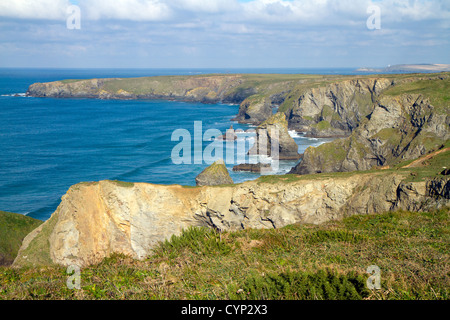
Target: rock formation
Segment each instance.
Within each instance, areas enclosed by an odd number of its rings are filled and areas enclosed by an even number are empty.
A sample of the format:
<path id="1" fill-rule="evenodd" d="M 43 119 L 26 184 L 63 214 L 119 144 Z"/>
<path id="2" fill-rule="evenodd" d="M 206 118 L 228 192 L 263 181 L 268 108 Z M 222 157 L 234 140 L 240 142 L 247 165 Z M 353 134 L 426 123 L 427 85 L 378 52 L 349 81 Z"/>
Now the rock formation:
<path id="1" fill-rule="evenodd" d="M 297 174 L 308 174 L 312 173 L 363 170 L 368 170 L 376 166 L 391 166 L 401 161 L 414 159 L 436 149 L 450 138 L 450 117 L 445 110 L 437 110 L 430 102 L 421 95 L 404 95 L 395 97 L 382 95 L 370 115 L 361 122 L 358 128 L 353 131 L 350 137 L 333 141 L 315 148 L 310 147 L 305 151 L 303 159 L 291 172 Z"/>
<path id="2" fill-rule="evenodd" d="M 359 122 L 372 112 L 374 103 L 379 95 L 386 89 L 393 85 L 393 80 L 380 77 L 381 78 L 355 79 L 337 82 L 322 86 L 307 89 L 296 98 L 293 101 L 286 112 L 288 119 L 290 129 L 308 133 L 309 135 L 317 137 L 326 137 L 347 136 L 358 126 Z"/>
<path id="3" fill-rule="evenodd" d="M 218 160 L 201 172 L 196 178 L 196 186 L 209 186 L 222 185 L 233 184 L 233 180 L 232 180 L 226 167 L 223 160 Z"/>
<path id="4" fill-rule="evenodd" d="M 255 155 L 272 156 L 272 148 L 276 148 L 278 145 L 278 160 L 297 160 L 301 157 L 298 151 L 298 146 L 288 132 L 288 125 L 284 113 L 276 113 L 264 122 L 257 128 L 256 133 L 255 143 L 249 151 L 249 155 Z"/>
<path id="5" fill-rule="evenodd" d="M 271 165 L 269 164 L 257 163 L 255 164 L 240 164 L 233 167 L 233 171 L 246 171 L 256 173 L 261 173 L 261 171 L 266 170 L 270 171 L 271 169 Z"/>
<path id="6" fill-rule="evenodd" d="M 50 219 L 29 234 L 25 239 L 13 266 L 59 264 L 64 266 L 75 264 L 81 267 L 97 263 L 114 252 L 123 253 L 140 260 L 149 255 L 156 244 L 190 226 L 205 226 L 221 230 L 240 230 L 250 228 L 279 228 L 296 223 L 310 223 L 317 224 L 357 214 L 374 214 L 399 209 L 423 210 L 450 205 L 450 179 L 447 175 L 421 182 L 407 182 L 408 172 L 394 171 L 381 171 L 374 173 L 347 174 L 334 177 L 320 176 L 303 177 L 283 183 L 283 177 L 273 177 L 274 182 L 251 181 L 236 185 L 217 187 L 186 188 L 179 186 L 164 186 L 141 183 L 127 184 L 110 181 L 103 181 L 95 183 L 82 183 L 71 187 Z"/>
<path id="7" fill-rule="evenodd" d="M 225 134 L 219 137 L 218 136 L 218 140 L 232 141 L 237 140 L 237 136 L 234 130 L 232 124 L 228 130 L 227 130 Z"/>
<path id="8" fill-rule="evenodd" d="M 180 233 L 182 229 L 192 226 L 207 226 L 221 231 L 254 228 L 279 228 L 296 223 L 321 223 L 357 214 L 370 214 L 402 209 L 416 211 L 434 209 L 450 205 L 450 178 L 440 163 L 431 174 L 415 178 L 422 168 L 387 169 L 404 160 L 411 160 L 443 145 L 448 147 L 450 120 L 447 94 L 449 86 L 448 74 L 418 77 L 413 75 L 352 79 L 294 77 L 288 81 L 285 75 L 276 84 L 263 77 L 245 84 L 242 76 L 165 77 L 160 78 L 70 81 L 31 85 L 29 94 L 33 96 L 119 98 L 156 98 L 191 99 L 197 101 L 230 101 L 242 103 L 240 109 L 241 121 L 262 122 L 258 138 L 267 139 L 269 148 L 278 143 L 280 159 L 298 159 L 298 147 L 288 133 L 287 127 L 319 136 L 342 135 L 347 137 L 318 147 L 307 149 L 301 162 L 291 172 L 301 174 L 327 172 L 365 170 L 380 166 L 387 170 L 304 176 L 269 176 L 233 186 L 224 162 L 213 164 L 197 177 L 197 185 L 218 184 L 198 188 L 106 181 L 78 184 L 71 187 L 50 219 L 31 232 L 25 239 L 14 263 L 15 266 L 56 264 L 85 266 L 97 263 L 114 252 L 123 253 L 138 259 L 146 258 L 158 242 Z M 281 104 L 278 114 L 271 116 L 267 111 L 276 99 Z M 415 83 L 395 92 L 386 94 L 392 88 L 398 89 L 399 83 Z M 440 162 L 448 161 L 449 151 L 444 148 Z M 272 135 L 270 128 L 278 130 L 278 138 Z M 261 153 L 258 144 L 251 153 Z M 417 87 L 426 93 L 417 95 Z"/>
<path id="9" fill-rule="evenodd" d="M 239 108 L 239 112 L 237 116 L 231 120 L 235 121 L 239 121 L 241 123 L 245 123 L 249 124 L 258 125 L 265 121 L 272 115 L 272 111 L 271 104 L 269 98 L 263 96 L 255 95 L 248 98 L 241 103 Z"/>

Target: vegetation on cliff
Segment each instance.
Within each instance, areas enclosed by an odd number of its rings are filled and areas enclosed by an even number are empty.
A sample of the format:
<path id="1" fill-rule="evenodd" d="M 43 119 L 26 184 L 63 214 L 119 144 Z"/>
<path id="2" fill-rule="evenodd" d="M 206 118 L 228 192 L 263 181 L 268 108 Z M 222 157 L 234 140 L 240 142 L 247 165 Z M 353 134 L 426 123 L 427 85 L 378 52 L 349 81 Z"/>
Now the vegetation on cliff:
<path id="1" fill-rule="evenodd" d="M 24 215 L 0 211 L 0 265 L 9 265 L 13 262 L 26 235 L 43 223 L 42 221 L 31 218 Z"/>
<path id="2" fill-rule="evenodd" d="M 418 213 L 403 211 L 374 215 L 360 215 L 318 226 L 298 224 L 275 230 L 260 230 L 252 229 L 236 232 L 219 232 L 204 228 L 191 228 L 165 242 L 161 242 L 152 255 L 142 261 L 135 260 L 125 255 L 113 255 L 98 264 L 81 269 L 80 289 L 69 289 L 67 285 L 68 275 L 64 267 L 21 268 L 0 268 L 0 299 L 27 299 L 34 300 L 57 299 L 312 299 L 403 299 L 450 299 L 450 276 L 446 267 L 450 262 L 448 247 L 450 239 L 449 208 L 440 210 Z M 365 282 L 370 275 L 365 272 L 371 264 L 380 267 L 381 290 L 369 290 Z"/>
<path id="3" fill-rule="evenodd" d="M 306 150 L 302 162 L 292 169 L 290 173 L 305 174 L 319 172 L 328 172 L 362 170 L 367 170 L 377 166 L 393 166 L 405 160 L 411 160 L 436 150 L 448 142 L 450 135 L 450 95 L 450 78 L 442 76 L 425 79 L 412 79 L 386 89 L 374 102 L 371 112 L 359 121 L 348 137 L 334 141 L 324 145 Z"/>
<path id="4" fill-rule="evenodd" d="M 205 186 L 224 185 L 233 184 L 233 180 L 231 178 L 223 160 L 218 160 L 203 170 L 196 178 L 196 186 Z"/>

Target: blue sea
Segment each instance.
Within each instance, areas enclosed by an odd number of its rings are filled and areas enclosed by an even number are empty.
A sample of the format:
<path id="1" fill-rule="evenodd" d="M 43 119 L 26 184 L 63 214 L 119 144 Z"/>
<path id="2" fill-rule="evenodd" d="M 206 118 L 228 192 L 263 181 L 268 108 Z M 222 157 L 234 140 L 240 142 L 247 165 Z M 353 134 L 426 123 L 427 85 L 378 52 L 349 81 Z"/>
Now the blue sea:
<path id="1" fill-rule="evenodd" d="M 174 164 L 171 156 L 173 148 L 181 142 L 172 140 L 172 133 L 179 128 L 194 134 L 194 121 L 202 121 L 202 133 L 210 129 L 217 129 L 224 133 L 232 124 L 234 129 L 249 130 L 250 126 L 230 121 L 237 114 L 239 106 L 226 104 L 208 104 L 153 100 L 130 100 L 62 99 L 25 97 L 24 94 L 32 83 L 69 79 L 81 79 L 115 77 L 132 77 L 166 75 L 225 73 L 307 73 L 330 74 L 355 74 L 349 69 L 324 70 L 273 69 L 202 69 L 198 70 L 180 69 L 8 69 L 0 69 L 0 210 L 20 213 L 42 220 L 48 219 L 58 206 L 61 198 L 71 185 L 86 181 L 114 180 L 163 184 L 195 185 L 195 177 L 209 164 Z M 316 146 L 331 140 L 323 139 L 310 139 L 291 132 L 299 147 L 299 152 L 303 153 L 308 146 Z M 235 183 L 256 179 L 260 174 L 231 171 L 234 164 L 226 164 Z M 294 161 L 282 161 L 276 174 L 286 173 L 298 162 Z M 252 136 L 245 134 L 239 137 L 245 140 L 246 151 L 252 144 Z M 203 150 L 212 142 L 203 141 Z"/>

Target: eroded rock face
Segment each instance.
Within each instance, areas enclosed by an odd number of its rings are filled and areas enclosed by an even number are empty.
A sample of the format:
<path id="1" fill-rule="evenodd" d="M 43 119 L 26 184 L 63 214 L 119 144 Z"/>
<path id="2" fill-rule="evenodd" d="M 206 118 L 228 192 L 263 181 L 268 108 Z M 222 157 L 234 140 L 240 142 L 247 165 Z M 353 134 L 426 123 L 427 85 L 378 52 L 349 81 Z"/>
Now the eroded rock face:
<path id="1" fill-rule="evenodd" d="M 294 140 L 289 134 L 288 129 L 288 125 L 284 113 L 277 113 L 273 115 L 259 126 L 256 131 L 257 135 L 256 136 L 255 143 L 249 151 L 250 156 L 251 155 L 276 156 L 271 153 L 274 152 L 278 152 L 278 156 L 279 160 L 297 160 L 301 157 L 298 151 L 298 146 Z"/>
<path id="2" fill-rule="evenodd" d="M 358 125 L 363 118 L 372 112 L 374 103 L 378 95 L 384 90 L 393 85 L 392 80 L 381 78 L 373 78 L 369 79 L 358 79 L 343 81 L 316 88 L 311 88 L 301 95 L 287 113 L 289 125 L 289 128 L 308 133 L 317 137 L 325 137 L 348 136 Z"/>
<path id="3" fill-rule="evenodd" d="M 255 125 L 259 125 L 270 117 L 272 114 L 271 102 L 269 98 L 265 97 L 255 96 L 251 96 L 243 101 L 240 105 L 238 115 L 231 120 L 241 123 L 251 124 Z"/>
<path id="4" fill-rule="evenodd" d="M 57 98 L 68 97 L 98 98 L 103 99 L 173 99 L 204 102 L 211 102 L 226 101 L 235 102 L 235 99 L 243 98 L 228 95 L 230 91 L 241 84 L 242 80 L 240 76 L 228 75 L 217 75 L 215 76 L 193 77 L 169 77 L 135 78 L 124 79 L 118 78 L 79 80 L 72 80 L 58 81 L 46 83 L 36 83 L 31 85 L 27 92 L 28 95 L 36 97 L 53 97 Z"/>
<path id="5" fill-rule="evenodd" d="M 309 148 L 305 151 L 303 159 L 291 172 L 297 174 L 306 174 L 322 172 L 339 172 L 359 170 L 369 170 L 376 166 L 394 165 L 401 161 L 410 160 L 420 157 L 428 152 L 436 149 L 450 138 L 450 116 L 436 112 L 428 100 L 419 95 L 403 95 L 398 97 L 384 96 L 380 97 L 372 112 L 352 133 L 349 138 L 339 139 L 327 144 L 322 145 L 317 148 Z"/>
<path id="6" fill-rule="evenodd" d="M 13 266 L 56 264 L 67 265 L 75 264 L 81 267 L 97 263 L 114 252 L 123 253 L 138 259 L 147 257 L 158 242 L 163 241 L 191 226 L 205 226 L 221 230 L 240 230 L 250 228 L 279 228 L 296 223 L 309 223 L 318 224 L 356 214 L 382 213 L 394 209 L 421 208 L 424 204 L 435 207 L 438 200 L 441 205 L 449 205 L 448 182 L 418 182 L 411 185 L 401 183 L 405 177 L 398 173 L 353 174 L 338 178 L 301 179 L 293 182 L 262 183 L 253 181 L 233 186 L 217 187 L 186 188 L 179 186 L 164 186 L 141 183 L 125 184 L 109 181 L 79 184 L 71 187 L 50 219 L 26 237 Z M 430 194 L 438 191 L 439 197 Z"/>

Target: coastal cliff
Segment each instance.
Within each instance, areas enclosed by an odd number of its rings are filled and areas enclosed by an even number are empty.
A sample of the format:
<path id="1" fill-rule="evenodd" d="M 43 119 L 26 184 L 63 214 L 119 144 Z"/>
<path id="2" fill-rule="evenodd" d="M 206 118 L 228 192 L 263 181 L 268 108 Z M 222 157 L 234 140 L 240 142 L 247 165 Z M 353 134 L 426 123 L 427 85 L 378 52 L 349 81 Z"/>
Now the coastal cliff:
<path id="1" fill-rule="evenodd" d="M 297 223 L 318 224 L 358 214 L 372 214 L 402 209 L 420 211 L 450 206 L 450 177 L 436 172 L 450 156 L 450 150 L 438 154 L 432 159 L 433 169 L 425 169 L 429 177 L 422 179 L 415 179 L 425 168 L 419 167 L 342 174 L 303 176 L 267 176 L 237 185 L 193 188 L 178 186 L 166 186 L 141 183 L 125 183 L 110 181 L 77 184 L 71 187 L 50 219 L 26 236 L 13 266 L 61 264 L 85 266 L 97 263 L 114 253 L 123 253 L 138 259 L 146 258 L 158 242 L 180 234 L 182 230 L 194 226 L 203 226 L 220 230 L 267 229 L 278 228 Z"/>
<path id="2" fill-rule="evenodd" d="M 303 174 L 326 172 L 336 172 L 360 170 L 369 170 L 374 167 L 393 166 L 402 161 L 411 160 L 436 150 L 450 139 L 450 106 L 448 102 L 448 94 L 450 86 L 449 77 L 416 82 L 405 83 L 386 91 L 383 95 L 379 96 L 370 108 L 370 113 L 360 119 L 349 136 L 315 148 L 309 148 L 305 151 L 303 159 L 290 173 Z"/>
<path id="3" fill-rule="evenodd" d="M 226 101 L 231 102 L 242 99 L 239 95 L 236 97 L 229 91 L 239 85 L 243 82 L 240 76 L 215 75 L 217 76 L 192 77 L 172 76 L 151 77 L 143 78 L 120 78 L 77 80 L 65 80 L 46 83 L 36 83 L 31 85 L 28 90 L 27 94 L 36 97 L 77 98 L 123 99 L 173 99 L 206 102 L 211 102 Z"/>
<path id="4" fill-rule="evenodd" d="M 406 84 L 416 84 L 415 88 L 420 89 L 421 82 L 441 80 L 448 86 L 449 73 L 426 74 L 364 76 L 316 75 L 237 74 L 223 75 L 171 76 L 77 80 L 64 80 L 45 83 L 37 83 L 30 85 L 26 95 L 34 97 L 115 99 L 164 99 L 190 101 L 206 103 L 231 103 L 240 105 L 238 113 L 233 120 L 258 126 L 268 119 L 272 114 L 272 109 L 277 107 L 279 112 L 285 113 L 289 128 L 316 137 L 332 137 L 349 136 L 359 125 L 362 121 L 372 113 L 379 99 L 387 91 Z"/>
<path id="5" fill-rule="evenodd" d="M 288 118 L 290 128 L 301 132 L 305 132 L 312 136 L 320 137 L 339 136 L 348 136 L 359 125 L 360 121 L 370 114 L 373 110 L 373 106 L 376 101 L 378 96 L 386 89 L 394 85 L 394 80 L 381 77 L 379 78 L 355 79 L 338 82 L 315 88 L 308 88 L 305 92 L 298 95 L 292 101 L 285 112 Z"/>

